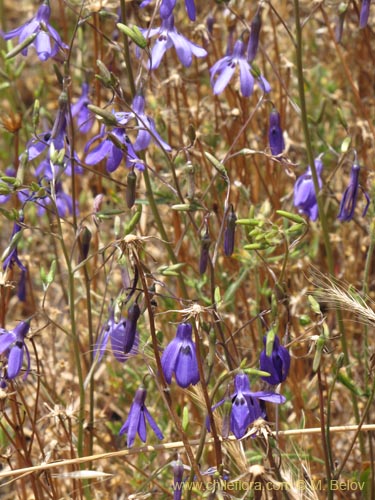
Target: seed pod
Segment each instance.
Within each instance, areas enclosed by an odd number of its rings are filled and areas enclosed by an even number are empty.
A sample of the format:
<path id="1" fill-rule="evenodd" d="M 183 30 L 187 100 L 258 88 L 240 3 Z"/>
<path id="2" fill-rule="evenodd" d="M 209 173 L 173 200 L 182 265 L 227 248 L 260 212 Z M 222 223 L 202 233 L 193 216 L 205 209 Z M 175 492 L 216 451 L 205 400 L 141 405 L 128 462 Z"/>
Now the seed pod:
<path id="1" fill-rule="evenodd" d="M 208 232 L 208 228 L 207 227 L 206 231 L 201 240 L 201 249 L 199 265 L 199 272 L 202 276 L 204 274 L 207 268 L 209 257 L 209 248 L 211 243 L 211 239 Z"/>
<path id="2" fill-rule="evenodd" d="M 124 339 L 125 337 L 124 348 L 124 355 L 130 352 L 133 346 L 135 340 L 136 334 L 136 330 L 137 322 L 139 318 L 140 314 L 140 309 L 137 303 L 135 303 L 128 309 L 128 317 L 126 321 Z"/>
<path id="3" fill-rule="evenodd" d="M 129 209 L 134 205 L 136 197 L 136 187 L 137 177 L 134 171 L 135 170 L 133 170 L 128 173 L 127 177 L 126 196 L 126 202 Z"/>

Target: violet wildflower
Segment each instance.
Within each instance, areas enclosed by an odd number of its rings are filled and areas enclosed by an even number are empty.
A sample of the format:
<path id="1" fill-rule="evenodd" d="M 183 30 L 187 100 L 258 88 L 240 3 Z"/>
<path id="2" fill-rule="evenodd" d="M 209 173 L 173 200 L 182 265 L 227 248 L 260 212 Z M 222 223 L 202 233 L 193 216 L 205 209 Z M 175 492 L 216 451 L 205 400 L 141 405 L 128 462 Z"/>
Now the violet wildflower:
<path id="1" fill-rule="evenodd" d="M 1 35 L 6 41 L 19 36 L 19 44 L 21 44 L 30 38 L 30 44 L 21 50 L 22 55 L 26 56 L 28 51 L 29 46 L 34 46 L 38 56 L 41 61 L 45 61 L 52 57 L 56 56 L 59 49 L 66 49 L 69 47 L 64 43 L 63 43 L 59 34 L 49 23 L 51 12 L 48 2 L 44 2 L 39 8 L 35 16 L 20 27 L 14 29 L 6 33 L 1 32 Z M 32 35 L 37 35 L 33 37 Z"/>
<path id="2" fill-rule="evenodd" d="M 366 215 L 370 202 L 370 198 L 366 191 L 361 187 L 359 183 L 360 165 L 355 162 L 352 166 L 350 176 L 350 180 L 349 184 L 344 193 L 341 201 L 339 210 L 338 219 L 343 222 L 352 220 L 357 202 L 359 188 L 361 189 L 367 201 L 366 205 L 363 211 L 362 216 Z"/>
<path id="3" fill-rule="evenodd" d="M 6 378 L 10 380 L 15 378 L 20 372 L 23 364 L 24 352 L 26 353 L 27 363 L 27 370 L 24 377 L 25 379 L 30 370 L 30 355 L 26 344 L 25 343 L 25 338 L 29 330 L 30 324 L 28 321 L 21 321 L 13 330 L 9 331 L 0 328 L 0 354 L 5 354 L 7 357 L 7 371 Z"/>
<path id="4" fill-rule="evenodd" d="M 270 376 L 266 376 L 260 377 L 265 381 L 271 385 L 277 385 L 285 381 L 288 375 L 290 367 L 290 355 L 287 349 L 280 344 L 279 338 L 275 335 L 271 355 L 267 357 L 266 348 L 267 337 L 265 335 L 263 342 L 265 347 L 260 356 L 260 370 L 270 373 Z"/>
<path id="5" fill-rule="evenodd" d="M 145 98 L 139 93 L 134 98 L 132 105 L 132 112 L 116 112 L 114 115 L 119 124 L 123 126 L 127 124 L 131 119 L 135 119 L 137 123 L 138 134 L 133 146 L 135 151 L 145 150 L 149 145 L 152 139 L 169 153 L 171 151 L 171 147 L 161 138 L 156 129 L 154 120 L 146 115 L 144 111 L 145 107 Z"/>
<path id="6" fill-rule="evenodd" d="M 244 373 L 236 374 L 234 383 L 235 387 L 235 392 L 231 395 L 232 405 L 230 417 L 230 429 L 238 440 L 245 435 L 247 429 L 256 419 L 265 417 L 265 415 L 258 400 L 271 402 L 277 404 L 283 404 L 286 400 L 284 396 L 268 391 L 251 392 L 250 387 L 249 377 Z M 213 410 L 225 403 L 226 399 L 224 399 L 212 407 Z"/>
<path id="7" fill-rule="evenodd" d="M 81 96 L 76 103 L 72 105 L 71 111 L 73 117 L 77 117 L 77 123 L 79 130 L 83 133 L 89 132 L 92 128 L 94 120 L 94 117 L 87 107 L 91 102 L 89 98 L 89 85 L 86 83 L 82 83 L 82 92 Z"/>
<path id="8" fill-rule="evenodd" d="M 268 135 L 269 139 L 269 143 L 272 155 L 276 156 L 280 155 L 283 151 L 285 147 L 284 139 L 283 138 L 283 133 L 280 124 L 280 116 L 277 110 L 273 109 L 270 115 L 270 120 L 269 133 Z"/>
<path id="9" fill-rule="evenodd" d="M 240 89 L 243 96 L 248 98 L 253 92 L 255 79 L 253 75 L 254 71 L 246 59 L 245 46 L 242 40 L 237 40 L 233 49 L 232 55 L 227 55 L 215 63 L 210 70 L 211 85 L 213 86 L 213 91 L 215 95 L 219 94 L 224 91 L 235 72 L 237 67 L 239 68 L 240 78 Z M 255 75 L 259 85 L 263 91 L 268 93 L 270 90 L 270 86 L 266 79 L 255 70 Z"/>
<path id="10" fill-rule="evenodd" d="M 112 351 L 116 359 L 121 362 L 125 362 L 130 356 L 137 354 L 139 342 L 139 334 L 136 328 L 136 322 L 134 313 L 133 315 L 133 319 L 130 318 L 129 326 L 127 326 L 129 318 L 128 319 L 120 318 L 119 322 L 115 322 L 114 311 L 112 308 L 107 324 L 103 328 L 99 336 L 94 349 L 94 357 L 98 352 L 98 364 L 103 357 L 108 341 L 110 338 Z"/>
<path id="11" fill-rule="evenodd" d="M 318 217 L 318 205 L 310 166 L 308 166 L 306 172 L 299 177 L 296 182 L 294 188 L 294 204 L 297 209 L 298 207 L 299 212 L 305 214 L 314 222 Z M 322 187 L 322 182 L 321 175 L 323 167 L 323 163 L 320 158 L 316 158 L 314 162 L 317 172 L 319 189 Z"/>
<path id="12" fill-rule="evenodd" d="M 179 456 L 178 459 L 174 464 L 173 471 L 173 487 L 174 495 L 173 499 L 176 500 L 181 500 L 182 496 L 183 488 L 183 482 L 184 466 Z"/>
<path id="13" fill-rule="evenodd" d="M 123 128 L 116 127 L 107 134 L 105 126 L 102 126 L 99 134 L 91 139 L 87 144 L 84 151 L 87 152 L 93 142 L 95 142 L 98 138 L 103 140 L 87 154 L 85 162 L 89 165 L 95 165 L 106 158 L 106 169 L 108 173 L 114 172 L 119 166 L 125 156 L 126 162 L 126 166 L 130 168 L 134 167 L 143 172 L 145 166 L 138 157 L 130 140 Z"/>
<path id="14" fill-rule="evenodd" d="M 370 8 L 371 0 L 362 0 L 361 8 L 360 13 L 360 18 L 359 25 L 361 29 L 365 28 L 367 26 L 370 12 Z"/>
<path id="15" fill-rule="evenodd" d="M 196 346 L 192 339 L 192 326 L 188 323 L 180 323 L 177 328 L 176 336 L 165 349 L 162 356 L 161 361 L 164 376 L 168 384 L 171 383 L 173 372 L 175 375 L 176 381 L 179 386 L 186 389 L 190 384 L 194 385 L 199 382 L 199 373 L 196 352 Z"/>
<path id="16" fill-rule="evenodd" d="M 130 448 L 133 444 L 137 433 L 142 441 L 145 443 L 147 438 L 146 419 L 154 432 L 158 439 L 163 439 L 163 434 L 149 412 L 145 405 L 145 399 L 148 392 L 142 387 L 137 390 L 126 421 L 120 429 L 119 435 L 127 434 L 127 447 Z"/>
<path id="17" fill-rule="evenodd" d="M 262 22 L 261 17 L 261 11 L 262 10 L 258 9 L 251 23 L 251 28 L 249 40 L 247 50 L 247 59 L 249 63 L 252 63 L 256 56 L 258 50 L 259 40 L 260 31 Z"/>
<path id="18" fill-rule="evenodd" d="M 174 46 L 178 57 L 180 61 L 185 67 L 189 67 L 192 63 L 193 55 L 199 58 L 205 57 L 207 55 L 207 51 L 201 47 L 195 44 L 186 38 L 177 31 L 174 25 L 174 18 L 172 14 L 167 18 L 162 20 L 162 24 L 160 28 L 155 28 L 148 30 L 143 29 L 142 32 L 145 37 L 150 38 L 157 35 L 157 39 L 151 51 L 151 59 L 149 65 L 149 69 L 157 69 L 166 51 Z"/>
<path id="19" fill-rule="evenodd" d="M 224 254 L 227 256 L 232 256 L 234 249 L 235 236 L 236 222 L 237 218 L 232 204 L 230 210 L 227 216 L 227 223 L 226 228 L 224 234 Z"/>
<path id="20" fill-rule="evenodd" d="M 162 19 L 166 19 L 172 14 L 176 4 L 176 0 L 162 0 L 160 7 L 160 16 Z M 195 21 L 196 17 L 196 12 L 194 0 L 185 0 L 185 4 L 188 15 L 191 21 Z"/>
<path id="21" fill-rule="evenodd" d="M 26 287 L 27 269 L 24 265 L 20 260 L 18 256 L 18 244 L 20 237 L 22 228 L 23 227 L 19 224 L 24 222 L 24 217 L 21 212 L 18 222 L 15 222 L 12 233 L 10 243 L 3 255 L 3 269 L 4 271 L 11 267 L 12 269 L 15 264 L 20 270 L 21 274 L 20 280 L 18 284 L 17 295 L 20 301 L 24 302 L 26 299 Z"/>

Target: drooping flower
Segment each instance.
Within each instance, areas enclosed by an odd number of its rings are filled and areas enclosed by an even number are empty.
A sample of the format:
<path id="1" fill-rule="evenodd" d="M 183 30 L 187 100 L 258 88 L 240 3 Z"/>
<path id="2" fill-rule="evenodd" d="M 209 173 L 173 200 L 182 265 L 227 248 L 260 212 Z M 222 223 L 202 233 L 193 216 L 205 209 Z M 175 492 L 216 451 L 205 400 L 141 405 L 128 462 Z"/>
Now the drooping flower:
<path id="1" fill-rule="evenodd" d="M 173 471 L 173 487 L 174 495 L 173 500 L 181 500 L 182 496 L 183 488 L 183 482 L 184 466 L 179 456 L 178 459 L 174 464 Z"/>
<path id="2" fill-rule="evenodd" d="M 6 41 L 19 36 L 19 44 L 23 43 L 30 37 L 30 43 L 20 52 L 25 56 L 27 55 L 29 46 L 34 46 L 40 60 L 45 61 L 52 57 L 56 56 L 59 49 L 66 49 L 69 47 L 64 43 L 63 43 L 59 34 L 49 23 L 51 12 L 48 2 L 44 2 L 39 8 L 35 16 L 30 20 L 21 26 L 6 33 L 1 32 L 1 35 Z M 31 35 L 37 35 L 34 37 Z"/>
<path id="3" fill-rule="evenodd" d="M 114 115 L 119 124 L 123 126 L 127 124 L 130 120 L 135 119 L 137 123 L 138 134 L 133 146 L 135 151 L 140 151 L 146 149 L 149 145 L 152 139 L 158 144 L 162 146 L 167 152 L 171 151 L 171 147 L 163 140 L 157 131 L 154 120 L 150 117 L 146 115 L 144 111 L 145 107 L 145 100 L 142 94 L 137 94 L 134 98 L 132 105 L 132 112 L 115 112 Z"/>
<path id="4" fill-rule="evenodd" d="M 262 22 L 261 15 L 261 9 L 258 9 L 251 23 L 251 28 L 249 40 L 247 50 L 247 58 L 249 63 L 252 63 L 256 56 L 258 50 L 259 40 L 260 31 Z"/>
<path id="5" fill-rule="evenodd" d="M 363 211 L 362 216 L 366 215 L 370 202 L 369 196 L 359 183 L 360 166 L 356 161 L 352 166 L 350 176 L 350 180 L 349 184 L 344 193 L 341 201 L 339 210 L 338 219 L 343 222 L 352 220 L 357 202 L 358 196 L 358 190 L 361 189 L 367 201 L 366 205 Z"/>
<path id="6" fill-rule="evenodd" d="M 179 386 L 186 389 L 190 384 L 194 385 L 199 382 L 199 373 L 196 352 L 196 346 L 192 339 L 192 327 L 190 323 L 180 323 L 177 328 L 176 336 L 165 349 L 162 356 L 161 361 L 164 376 L 168 384 L 171 383 L 173 372 L 175 375 L 176 381 Z"/>
<path id="7" fill-rule="evenodd" d="M 160 7 L 160 16 L 162 19 L 166 19 L 172 14 L 176 4 L 176 0 L 162 0 Z M 196 17 L 196 12 L 194 0 L 185 0 L 185 4 L 188 15 L 190 19 L 190 20 L 195 21 Z"/>
<path id="8" fill-rule="evenodd" d="M 114 127 L 108 134 L 104 125 L 102 126 L 99 134 L 91 139 L 87 144 L 84 151 L 87 152 L 93 142 L 95 142 L 98 138 L 103 140 L 87 154 L 85 161 L 88 165 L 95 165 L 106 158 L 106 169 L 108 173 L 114 172 L 119 166 L 125 156 L 126 166 L 130 168 L 134 167 L 143 172 L 145 166 L 138 157 L 131 142 L 124 129 L 119 127 Z"/>
<path id="9" fill-rule="evenodd" d="M 137 354 L 139 342 L 139 334 L 136 328 L 136 323 L 138 319 L 137 312 L 135 308 L 136 304 L 129 309 L 128 320 L 122 318 L 117 322 L 116 322 L 113 308 L 111 309 L 109 318 L 107 323 L 103 328 L 99 336 L 94 349 L 94 357 L 98 354 L 97 362 L 99 363 L 102 359 L 109 339 L 110 339 L 112 351 L 116 359 L 121 362 L 125 362 L 129 357 Z"/>
<path id="10" fill-rule="evenodd" d="M 237 40 L 234 46 L 232 55 L 226 55 L 215 63 L 210 70 L 210 74 L 211 84 L 215 95 L 219 94 L 224 91 L 235 72 L 237 67 L 239 68 L 240 78 L 240 89 L 243 96 L 248 97 L 253 93 L 255 78 L 253 75 L 254 72 L 259 85 L 264 92 L 268 93 L 270 90 L 270 86 L 266 79 L 250 66 L 246 56 L 245 46 L 242 40 Z"/>
<path id="11" fill-rule="evenodd" d="M 310 166 L 308 166 L 306 172 L 299 177 L 296 182 L 294 188 L 294 206 L 299 209 L 299 212 L 305 214 L 314 222 L 318 217 L 318 205 Z M 320 158 L 316 158 L 314 162 L 316 168 L 318 180 L 320 190 L 323 184 L 322 183 L 321 175 L 323 167 L 323 163 Z"/>
<path id="12" fill-rule="evenodd" d="M 367 26 L 370 12 L 370 8 L 371 0 L 362 0 L 361 8 L 360 13 L 360 20 L 359 25 L 361 29 L 365 28 Z"/>
<path id="13" fill-rule="evenodd" d="M 27 346 L 25 342 L 25 338 L 29 330 L 30 324 L 28 321 L 21 321 L 13 330 L 9 331 L 0 328 L 0 354 L 5 354 L 7 358 L 7 362 L 6 379 L 11 380 L 15 378 L 20 372 L 23 364 L 24 352 L 26 353 L 27 361 L 27 369 L 24 378 L 26 378 L 30 370 L 30 355 Z"/>
<path id="14" fill-rule="evenodd" d="M 70 158 L 65 152 L 67 132 L 67 96 L 65 92 L 60 95 L 59 102 L 59 106 L 52 129 L 43 133 L 32 139 L 26 144 L 26 149 L 28 156 L 28 161 L 32 161 L 38 158 L 43 152 L 48 151 L 45 157 L 38 166 L 35 173 L 37 177 L 47 177 L 49 180 L 59 178 L 63 172 L 71 176 L 72 170 L 72 166 Z M 78 156 L 74 152 L 75 164 L 75 173 L 81 174 L 83 171 L 79 164 Z M 59 156 L 60 158 L 58 162 L 55 160 Z M 52 152 L 55 157 L 50 156 Z"/>
<path id="15" fill-rule="evenodd" d="M 20 233 L 22 229 L 21 225 L 24 221 L 24 217 L 21 212 L 18 223 L 17 220 L 14 224 L 9 246 L 4 256 L 3 253 L 3 267 L 2 265 L 4 271 L 11 267 L 12 269 L 15 264 L 20 270 L 21 274 L 20 280 L 18 284 L 17 295 L 20 301 L 26 301 L 26 287 L 27 269 L 21 261 L 18 256 L 18 244 Z"/>
<path id="16" fill-rule="evenodd" d="M 283 133 L 280 124 L 280 116 L 277 110 L 273 109 L 270 115 L 269 136 L 269 143 L 272 155 L 277 156 L 282 153 L 285 148 L 285 145 L 283 137 Z"/>
<path id="17" fill-rule="evenodd" d="M 230 418 L 230 429 L 238 440 L 245 435 L 247 429 L 256 419 L 265 417 L 265 415 L 258 400 L 263 401 L 268 401 L 277 404 L 283 404 L 286 400 L 284 396 L 268 391 L 251 392 L 250 388 L 250 384 L 248 376 L 244 373 L 236 374 L 234 383 L 235 387 L 235 392 L 230 396 L 232 403 Z M 226 399 L 224 399 L 212 407 L 213 410 L 225 403 Z"/>
<path id="18" fill-rule="evenodd" d="M 147 436 L 146 419 L 157 437 L 160 441 L 164 437 L 161 431 L 149 412 L 145 405 L 145 399 L 148 392 L 142 387 L 137 390 L 126 421 L 120 429 L 119 435 L 127 434 L 127 447 L 130 448 L 133 444 L 137 433 L 142 441 L 146 443 Z"/>
<path id="19" fill-rule="evenodd" d="M 270 373 L 270 376 L 266 376 L 260 377 L 265 381 L 271 385 L 277 385 L 283 382 L 288 376 L 290 365 L 290 355 L 288 350 L 280 344 L 279 338 L 275 336 L 271 355 L 267 357 L 266 350 L 266 344 L 267 338 L 265 335 L 263 342 L 265 347 L 260 356 L 260 369 L 269 373 Z"/>
<path id="20" fill-rule="evenodd" d="M 207 54 L 206 50 L 190 41 L 178 32 L 174 25 L 174 18 L 172 14 L 167 18 L 162 20 L 162 24 L 160 28 L 145 29 L 141 30 L 145 37 L 150 38 L 157 35 L 157 39 L 151 51 L 151 57 L 149 65 L 149 69 L 157 69 L 166 51 L 174 46 L 178 57 L 180 61 L 185 67 L 189 67 L 192 63 L 193 55 L 199 58 L 205 57 Z"/>
<path id="21" fill-rule="evenodd" d="M 92 128 L 94 121 L 94 115 L 88 110 L 87 105 L 91 103 L 89 96 L 89 85 L 86 83 L 82 83 L 82 93 L 76 103 L 72 105 L 71 111 L 73 117 L 77 117 L 77 124 L 80 132 L 85 133 L 89 132 Z"/>

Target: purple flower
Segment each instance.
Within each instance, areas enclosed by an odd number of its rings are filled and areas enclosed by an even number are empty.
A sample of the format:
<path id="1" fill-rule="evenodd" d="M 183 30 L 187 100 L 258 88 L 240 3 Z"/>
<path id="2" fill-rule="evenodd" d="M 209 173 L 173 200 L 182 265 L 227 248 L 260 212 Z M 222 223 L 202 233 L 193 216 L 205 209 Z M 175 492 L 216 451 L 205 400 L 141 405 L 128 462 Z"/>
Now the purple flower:
<path id="1" fill-rule="evenodd" d="M 164 376 L 168 384 L 171 383 L 173 372 L 175 375 L 176 381 L 179 386 L 186 389 L 190 384 L 194 385 L 199 382 L 199 373 L 196 352 L 196 346 L 192 339 L 192 326 L 188 323 L 180 323 L 177 328 L 176 336 L 165 349 L 162 356 L 161 361 Z"/>
<path id="2" fill-rule="evenodd" d="M 130 120 L 135 119 L 137 122 L 137 129 L 139 130 L 136 141 L 134 143 L 134 150 L 138 151 L 146 149 L 149 145 L 152 139 L 158 144 L 159 144 L 167 151 L 171 151 L 171 147 L 161 138 L 156 129 L 154 120 L 146 115 L 144 111 L 145 107 L 145 100 L 143 96 L 138 93 L 134 98 L 132 105 L 132 112 L 117 112 L 113 114 L 120 125 L 126 125 Z"/>
<path id="3" fill-rule="evenodd" d="M 173 469 L 173 487 L 174 495 L 173 500 L 181 500 L 182 496 L 183 488 L 183 482 L 184 466 L 180 458 L 178 458 L 178 459 L 175 463 Z"/>
<path id="4" fill-rule="evenodd" d="M 21 272 L 21 276 L 18 285 L 17 295 L 20 301 L 24 302 L 26 299 L 26 287 L 27 269 L 20 260 L 18 256 L 18 245 L 19 237 L 18 233 L 22 230 L 22 226 L 18 223 L 23 223 L 25 217 L 21 214 L 18 222 L 15 222 L 12 233 L 10 243 L 8 248 L 9 250 L 3 260 L 3 269 L 4 271 L 11 267 L 12 269 L 15 264 L 19 268 Z"/>
<path id="5" fill-rule="evenodd" d="M 230 429 L 238 440 L 245 435 L 247 429 L 255 420 L 264 416 L 264 413 L 258 400 L 271 402 L 277 404 L 283 404 L 286 400 L 284 396 L 272 392 L 266 391 L 252 392 L 250 389 L 250 384 L 247 374 L 241 373 L 236 375 L 234 383 L 235 387 L 235 392 L 231 395 L 232 405 L 230 417 Z M 212 411 L 223 404 L 226 400 L 224 399 L 212 407 Z"/>
<path id="6" fill-rule="evenodd" d="M 369 196 L 359 184 L 360 165 L 358 163 L 354 163 L 352 167 L 350 177 L 350 181 L 348 186 L 344 193 L 343 197 L 341 201 L 339 210 L 338 219 L 343 222 L 352 220 L 357 202 L 359 187 L 361 189 L 367 201 L 366 205 L 363 211 L 362 216 L 366 215 L 370 202 Z"/>
<path id="7" fill-rule="evenodd" d="M 260 369 L 271 374 L 267 377 L 260 377 L 271 385 L 277 385 L 283 382 L 288 376 L 290 365 L 290 355 L 287 349 L 280 344 L 279 338 L 275 335 L 271 356 L 267 356 L 266 351 L 267 336 L 264 336 L 263 341 L 265 348 L 260 355 Z"/>
<path id="8" fill-rule="evenodd" d="M 258 9 L 251 23 L 251 28 L 249 40 L 247 50 L 247 59 L 250 64 L 255 58 L 258 50 L 259 40 L 260 31 L 262 22 L 261 17 L 261 11 L 262 10 Z"/>
<path id="9" fill-rule="evenodd" d="M 142 441 L 145 443 L 147 438 L 146 419 L 154 432 L 158 439 L 163 439 L 163 434 L 152 417 L 144 404 L 147 393 L 146 389 L 141 387 L 137 390 L 126 421 L 121 428 L 119 434 L 120 436 L 127 432 L 127 447 L 130 448 L 133 444 L 137 433 Z"/>
<path id="10" fill-rule="evenodd" d="M 125 132 L 123 128 L 116 127 L 110 131 L 109 136 L 106 132 L 105 126 L 102 126 L 100 133 L 89 141 L 85 148 L 85 153 L 89 149 L 92 143 L 99 139 L 104 139 L 94 148 L 87 154 L 85 162 L 89 165 L 95 165 L 107 158 L 106 169 L 108 173 L 114 172 L 119 166 L 124 157 L 126 158 L 126 166 L 130 168 L 134 167 L 141 171 L 145 168 L 143 164 L 136 154 L 134 148 Z"/>
<path id="11" fill-rule="evenodd" d="M 228 257 L 232 255 L 234 250 L 235 236 L 236 222 L 237 218 L 232 205 L 231 204 L 231 209 L 227 216 L 227 223 L 226 228 L 224 234 L 224 254 Z"/>
<path id="12" fill-rule="evenodd" d="M 273 109 L 271 112 L 270 116 L 269 139 L 269 143 L 272 155 L 277 156 L 283 152 L 285 145 L 283 137 L 283 133 L 280 124 L 280 116 L 277 110 Z"/>
<path id="13" fill-rule="evenodd" d="M 237 67 L 239 67 L 240 77 L 240 89 L 243 96 L 248 98 L 253 92 L 255 79 L 254 78 L 251 67 L 246 58 L 245 46 L 242 40 L 237 40 L 234 46 L 232 55 L 227 55 L 215 63 L 210 70 L 210 75 L 211 83 L 215 95 L 219 94 L 224 91 L 235 72 Z M 267 93 L 270 91 L 270 86 L 266 79 L 260 74 L 256 75 L 258 83 L 262 90 Z"/>
<path id="14" fill-rule="evenodd" d="M 160 16 L 162 19 L 166 19 L 172 14 L 176 4 L 176 0 L 162 0 L 162 2 L 160 6 Z M 196 17 L 196 12 L 194 0 L 185 0 L 185 4 L 188 15 L 190 19 L 190 20 L 195 21 Z"/>
<path id="15" fill-rule="evenodd" d="M 29 321 L 22 321 L 13 330 L 9 331 L 0 328 L 0 354 L 5 354 L 7 357 L 8 364 L 7 368 L 6 379 L 14 379 L 20 372 L 22 367 L 24 352 L 26 352 L 27 362 L 27 370 L 25 374 L 24 379 L 26 378 L 30 370 L 30 355 L 27 346 L 24 341 L 29 329 L 30 325 Z"/>
<path id="16" fill-rule="evenodd" d="M 294 188 L 294 206 L 299 209 L 299 212 L 305 214 L 314 222 L 318 217 L 318 207 L 310 165 L 308 166 L 306 172 L 297 179 Z M 321 173 L 323 168 L 323 164 L 320 158 L 316 158 L 314 163 L 316 168 L 318 179 L 319 188 L 322 187 Z"/>
<path id="17" fill-rule="evenodd" d="M 99 351 L 98 358 L 98 363 L 102 360 L 108 341 L 110 338 L 112 351 L 116 359 L 121 362 L 125 362 L 130 356 L 137 354 L 139 342 L 139 334 L 136 329 L 136 325 L 139 315 L 137 317 L 137 305 L 135 304 L 129 309 L 128 320 L 121 318 L 117 324 L 114 317 L 114 309 L 111 310 L 109 320 L 100 333 L 94 349 L 94 358 Z"/>
<path id="18" fill-rule="evenodd" d="M 56 55 L 59 49 L 66 49 L 69 47 L 64 43 L 63 43 L 59 34 L 49 23 L 51 13 L 51 9 L 47 3 L 43 3 L 39 8 L 35 17 L 34 17 L 21 26 L 6 33 L 1 32 L 1 36 L 6 40 L 19 37 L 19 45 L 29 37 L 34 34 L 36 34 L 35 38 L 31 40 L 29 45 L 34 46 L 40 60 L 45 61 Z M 28 50 L 28 46 L 26 46 L 21 53 L 26 57 Z"/>
<path id="19" fill-rule="evenodd" d="M 174 46 L 178 57 L 181 62 L 185 67 L 189 67 L 192 63 L 193 55 L 199 58 L 207 56 L 206 50 L 190 41 L 177 31 L 174 25 L 174 18 L 172 14 L 167 18 L 162 20 L 162 24 L 160 28 L 155 28 L 148 30 L 143 29 L 142 32 L 145 37 L 150 38 L 157 35 L 157 39 L 151 51 L 151 57 L 149 65 L 149 69 L 157 69 L 166 51 Z"/>
<path id="20" fill-rule="evenodd" d="M 369 17 L 371 0 L 362 0 L 361 8 L 360 13 L 360 20 L 359 25 L 361 29 L 365 28 L 367 26 Z"/>
<path id="21" fill-rule="evenodd" d="M 86 83 L 82 83 L 82 92 L 81 96 L 77 101 L 71 108 L 72 116 L 77 118 L 77 123 L 79 130 L 83 133 L 89 132 L 92 128 L 94 120 L 94 116 L 90 112 L 86 106 L 91 103 L 89 96 L 89 85 Z"/>

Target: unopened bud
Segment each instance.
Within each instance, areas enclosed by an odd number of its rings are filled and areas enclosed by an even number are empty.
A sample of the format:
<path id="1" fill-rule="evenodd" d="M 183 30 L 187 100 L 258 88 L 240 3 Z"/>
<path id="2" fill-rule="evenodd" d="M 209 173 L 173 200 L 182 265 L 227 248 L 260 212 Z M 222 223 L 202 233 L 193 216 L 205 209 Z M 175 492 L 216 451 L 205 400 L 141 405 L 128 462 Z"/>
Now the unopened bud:
<path id="1" fill-rule="evenodd" d="M 135 202 L 136 196 L 136 187 L 137 177 L 134 171 L 135 170 L 133 170 L 128 173 L 127 177 L 126 196 L 126 202 L 129 209 L 132 208 Z"/>
<path id="2" fill-rule="evenodd" d="M 234 248 L 235 236 L 236 222 L 237 218 L 232 206 L 231 204 L 231 209 L 227 216 L 227 223 L 224 235 L 224 254 L 229 257 L 233 254 Z"/>
<path id="3" fill-rule="evenodd" d="M 259 38 L 262 21 L 261 20 L 261 12 L 259 8 L 256 14 L 251 23 L 251 31 L 249 39 L 247 52 L 248 58 L 248 62 L 251 63 L 255 58 L 257 53 L 259 42 Z"/>
<path id="4" fill-rule="evenodd" d="M 204 274 L 207 268 L 209 257 L 209 248 L 211 244 L 211 239 L 208 232 L 208 228 L 201 240 L 201 249 L 199 265 L 199 272 L 202 276 Z"/>

